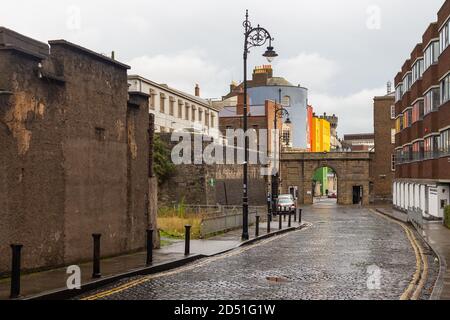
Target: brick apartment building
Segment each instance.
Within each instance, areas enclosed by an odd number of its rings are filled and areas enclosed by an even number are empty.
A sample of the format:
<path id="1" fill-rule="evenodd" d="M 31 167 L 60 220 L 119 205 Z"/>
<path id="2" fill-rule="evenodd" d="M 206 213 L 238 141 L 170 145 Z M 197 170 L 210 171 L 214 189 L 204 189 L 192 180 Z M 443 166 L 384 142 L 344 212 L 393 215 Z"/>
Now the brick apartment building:
<path id="1" fill-rule="evenodd" d="M 393 201 L 395 206 L 404 210 L 411 208 L 419 208 L 425 217 L 434 218 L 442 218 L 445 206 L 449 204 L 450 182 L 450 49 L 450 1 L 445 1 L 437 15 L 437 22 L 431 23 L 422 36 L 422 42 L 416 45 L 411 54 L 409 59 L 405 61 L 400 72 L 395 77 L 396 96 L 395 101 L 396 131 L 395 143 L 397 160 L 395 178 L 393 186 Z"/>
<path id="2" fill-rule="evenodd" d="M 0 275 L 10 270 L 10 244 L 23 244 L 23 270 L 48 268 L 90 260 L 92 255 L 92 233 L 102 233 L 102 255 L 109 256 L 135 251 L 145 246 L 145 231 L 155 218 L 155 191 L 149 177 L 149 132 L 148 95 L 128 92 L 127 73 L 129 66 L 64 40 L 51 41 L 47 44 L 29 38 L 0 26 L 0 248 Z"/>
<path id="3" fill-rule="evenodd" d="M 373 201 L 378 202 L 392 202 L 392 185 L 394 177 L 395 167 L 395 105 L 394 107 L 395 99 L 393 92 L 386 95 L 374 97 L 373 113 L 374 115 L 374 134 L 375 152 L 373 155 L 371 164 L 372 186 L 372 191 Z"/>

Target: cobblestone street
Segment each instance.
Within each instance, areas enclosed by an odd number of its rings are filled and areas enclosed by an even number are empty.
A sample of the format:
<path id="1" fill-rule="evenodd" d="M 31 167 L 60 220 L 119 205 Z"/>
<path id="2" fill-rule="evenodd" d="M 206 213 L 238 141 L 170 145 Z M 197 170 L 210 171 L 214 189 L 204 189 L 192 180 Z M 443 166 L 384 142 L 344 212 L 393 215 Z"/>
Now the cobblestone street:
<path id="1" fill-rule="evenodd" d="M 367 209 L 340 207 L 324 204 L 305 209 L 303 220 L 312 223 L 311 227 L 264 241 L 258 244 L 161 274 L 123 280 L 112 286 L 84 296 L 105 299 L 283 299 L 289 300 L 310 299 L 398 299 L 408 286 L 415 271 L 416 261 L 413 249 L 403 229 L 399 225 L 374 214 Z M 380 271 L 379 285 L 368 286 L 368 280 L 375 276 L 378 267 Z"/>

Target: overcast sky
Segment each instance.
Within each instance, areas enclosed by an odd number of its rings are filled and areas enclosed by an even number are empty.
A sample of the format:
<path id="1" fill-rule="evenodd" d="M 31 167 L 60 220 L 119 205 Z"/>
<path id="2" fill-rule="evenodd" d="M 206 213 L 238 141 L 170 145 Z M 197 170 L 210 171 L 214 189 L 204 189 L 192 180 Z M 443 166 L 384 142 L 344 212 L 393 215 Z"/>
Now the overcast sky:
<path id="1" fill-rule="evenodd" d="M 242 60 L 243 32 L 242 25 L 245 9 L 249 9 L 251 24 L 265 26 L 275 39 L 274 46 L 280 56 L 274 63 L 274 73 L 309 89 L 309 102 L 319 112 L 334 113 L 340 117 L 339 134 L 373 131 L 372 116 L 372 97 L 386 93 L 386 82 L 392 79 L 421 37 L 429 23 L 436 20 L 436 14 L 444 0 L 279 0 L 275 1 L 257 0 L 223 1 L 213 0 L 129 0 L 125 1 L 81 0 L 66 1 L 62 0 L 3 0 L 0 15 L 0 26 L 4 26 L 42 41 L 62 38 L 105 54 L 115 50 L 117 59 L 132 66 L 130 73 L 137 73 L 157 82 L 166 83 L 173 87 L 193 93 L 195 83 L 199 83 L 204 98 L 217 98 L 227 93 L 231 80 L 242 81 Z M 261 56 L 263 48 L 256 48 L 250 53 L 249 70 L 255 65 L 266 63 Z"/>

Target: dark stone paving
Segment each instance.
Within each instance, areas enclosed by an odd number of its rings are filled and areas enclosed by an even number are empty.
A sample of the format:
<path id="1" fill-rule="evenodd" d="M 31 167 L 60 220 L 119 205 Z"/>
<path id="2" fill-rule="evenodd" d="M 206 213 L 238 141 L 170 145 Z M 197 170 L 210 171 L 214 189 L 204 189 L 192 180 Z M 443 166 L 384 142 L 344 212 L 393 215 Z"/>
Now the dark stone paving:
<path id="1" fill-rule="evenodd" d="M 182 268 L 176 273 L 147 281 L 129 289 L 104 298 L 107 299 L 237 299 L 285 299 L 289 300 L 308 299 L 398 299 L 407 287 L 415 270 L 415 256 L 408 239 L 400 226 L 375 215 L 365 209 L 355 208 L 319 206 L 305 209 L 304 220 L 311 222 L 313 226 L 305 230 L 294 232 L 270 242 L 261 244 L 246 251 L 219 259 L 213 259 L 208 263 L 202 262 L 199 266 L 186 270 Z M 374 266 L 380 270 L 380 289 L 369 289 L 367 283 L 371 275 L 376 276 L 371 270 Z M 119 281 L 115 286 L 119 286 L 137 278 Z M 281 278 L 281 282 L 269 281 L 276 277 Z"/>

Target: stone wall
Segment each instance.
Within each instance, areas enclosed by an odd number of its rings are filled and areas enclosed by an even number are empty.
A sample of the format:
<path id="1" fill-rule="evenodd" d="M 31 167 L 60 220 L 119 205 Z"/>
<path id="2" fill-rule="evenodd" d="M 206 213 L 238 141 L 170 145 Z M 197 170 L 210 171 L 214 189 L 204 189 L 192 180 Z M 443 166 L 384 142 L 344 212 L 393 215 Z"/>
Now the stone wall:
<path id="1" fill-rule="evenodd" d="M 23 269 L 47 268 L 90 260 L 92 253 L 92 233 L 102 233 L 102 256 L 111 256 L 134 251 L 143 248 L 145 244 L 145 231 L 150 221 L 149 197 L 148 98 L 135 94 L 128 94 L 127 75 L 128 66 L 62 40 L 51 41 L 51 56 L 47 45 L 3 29 L 28 44 L 26 50 L 13 43 L 0 43 L 0 168 L 0 200 L 1 204 L 0 227 L 0 274 L 10 269 L 10 243 L 23 243 Z"/>
<path id="2" fill-rule="evenodd" d="M 184 164 L 175 166 L 175 173 L 159 187 L 158 199 L 160 206 L 172 206 L 182 201 L 186 204 L 193 205 L 238 205 L 242 204 L 242 200 L 243 168 L 242 164 L 235 164 L 231 165 L 223 164 L 210 165 L 202 164 Z M 253 206 L 266 205 L 267 180 L 265 176 L 261 175 L 261 166 L 257 165 L 249 165 L 248 169 L 249 185 L 249 205 Z M 162 141 L 166 143 L 167 147 L 171 150 L 176 143 L 170 141 L 171 135 L 167 133 L 161 133 L 160 136 Z"/>

